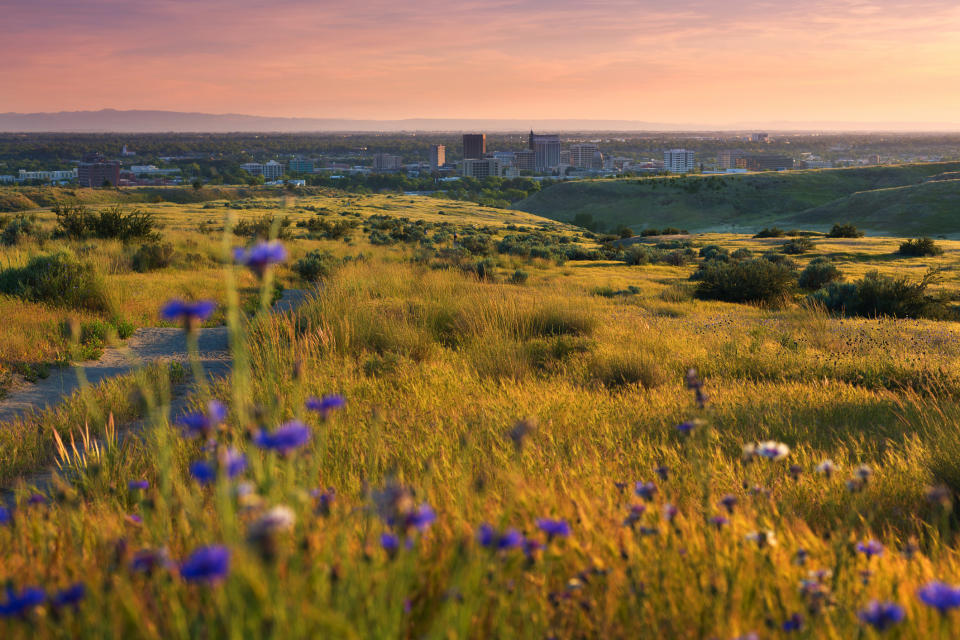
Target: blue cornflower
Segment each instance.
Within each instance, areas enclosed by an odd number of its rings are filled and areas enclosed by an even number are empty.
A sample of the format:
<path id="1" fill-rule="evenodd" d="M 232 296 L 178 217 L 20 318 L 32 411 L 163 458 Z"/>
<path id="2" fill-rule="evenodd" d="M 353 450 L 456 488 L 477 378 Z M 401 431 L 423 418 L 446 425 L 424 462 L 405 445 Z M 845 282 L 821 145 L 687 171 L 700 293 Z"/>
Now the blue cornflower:
<path id="1" fill-rule="evenodd" d="M 284 246 L 278 241 L 270 242 L 259 242 L 247 251 L 241 248 L 234 249 L 234 257 L 235 261 L 248 267 L 259 276 L 262 277 L 270 265 L 280 263 L 286 260 L 287 256 L 287 252 Z"/>
<path id="2" fill-rule="evenodd" d="M 202 484 L 207 484 L 215 482 L 218 470 L 222 471 L 231 479 L 243 473 L 247 465 L 246 457 L 234 448 L 223 452 L 217 462 L 202 460 L 191 463 L 189 470 L 191 475 Z"/>
<path id="3" fill-rule="evenodd" d="M 555 537 L 566 537 L 570 535 L 571 529 L 567 521 L 544 518 L 536 521 L 537 527 L 547 535 L 551 539 Z"/>
<path id="4" fill-rule="evenodd" d="M 424 503 L 406 514 L 405 523 L 408 528 L 412 527 L 422 531 L 428 528 L 436 519 L 436 513 L 429 504 Z"/>
<path id="5" fill-rule="evenodd" d="M 380 542 L 383 549 L 391 556 L 396 553 L 399 548 L 399 539 L 395 534 L 388 532 L 384 532 L 380 538 Z"/>
<path id="6" fill-rule="evenodd" d="M 282 425 L 272 432 L 260 431 L 254 438 L 254 443 L 261 448 L 272 450 L 285 454 L 307 443 L 311 435 L 310 429 L 304 423 L 294 420 Z"/>
<path id="7" fill-rule="evenodd" d="M 654 469 L 655 472 L 662 481 L 667 481 L 669 476 L 670 468 L 665 465 L 660 465 Z"/>
<path id="8" fill-rule="evenodd" d="M 190 473 L 196 480 L 202 484 L 208 484 L 214 482 L 216 478 L 216 468 L 214 464 L 205 460 L 199 460 L 192 463 L 189 468 Z"/>
<path id="9" fill-rule="evenodd" d="M 315 397 L 310 397 L 306 402 L 306 409 L 320 413 L 324 419 L 334 410 L 345 408 L 346 400 L 342 395 L 336 394 L 328 394 L 319 398 Z"/>
<path id="10" fill-rule="evenodd" d="M 207 405 L 206 411 L 187 414 L 178 419 L 178 423 L 186 427 L 186 434 L 190 436 L 196 436 L 200 435 L 207 436 L 226 420 L 227 410 L 223 404 L 216 400 L 211 400 Z"/>
<path id="11" fill-rule="evenodd" d="M 128 488 L 130 491 L 141 490 L 145 490 L 149 488 L 149 482 L 146 480 L 129 480 L 128 483 Z"/>
<path id="12" fill-rule="evenodd" d="M 318 489 L 312 491 L 311 494 L 317 501 L 317 505 L 316 510 L 320 515 L 327 516 L 330 514 L 330 509 L 335 497 L 336 493 L 334 488 L 328 487 L 326 491 L 322 491 Z"/>
<path id="13" fill-rule="evenodd" d="M 181 577 L 188 582 L 214 582 L 225 578 L 229 572 L 230 564 L 230 552 L 227 547 L 220 545 L 197 548 L 181 565 L 180 570 Z"/>
<path id="14" fill-rule="evenodd" d="M 646 482 L 638 481 L 635 486 L 635 494 L 648 501 L 652 499 L 657 490 L 656 484 L 651 481 Z"/>
<path id="15" fill-rule="evenodd" d="M 0 505 L 0 525 L 8 525 L 12 520 L 12 514 L 10 510 L 6 507 Z"/>
<path id="16" fill-rule="evenodd" d="M 884 549 L 882 544 L 875 540 L 872 539 L 866 542 L 859 542 L 855 545 L 857 551 L 864 554 L 869 559 L 875 556 L 883 555 Z"/>
<path id="17" fill-rule="evenodd" d="M 737 497 L 731 494 L 726 494 L 720 498 L 720 504 L 726 509 L 728 513 L 732 514 L 736 505 L 738 501 Z"/>
<path id="18" fill-rule="evenodd" d="M 688 420 L 676 425 L 675 428 L 677 431 L 683 435 L 688 435 L 697 426 L 696 421 Z"/>
<path id="19" fill-rule="evenodd" d="M 723 526 L 729 524 L 729 519 L 721 515 L 717 515 L 710 518 L 710 523 L 714 525 L 718 530 L 723 528 Z"/>
<path id="20" fill-rule="evenodd" d="M 159 549 L 143 549 L 136 552 L 133 557 L 130 566 L 131 570 L 135 572 L 150 573 L 159 568 L 170 566 L 170 559 L 166 549 L 161 548 Z"/>
<path id="21" fill-rule="evenodd" d="M 782 629 L 786 632 L 799 631 L 802 629 L 804 620 L 802 615 L 795 613 L 782 623 Z"/>
<path id="22" fill-rule="evenodd" d="M 929 582 L 918 590 L 918 597 L 924 603 L 939 610 L 941 614 L 945 614 L 949 610 L 960 606 L 960 588 L 956 587 L 940 582 Z"/>
<path id="23" fill-rule="evenodd" d="M 478 541 L 482 546 L 499 550 L 507 550 L 517 548 L 523 545 L 524 541 L 523 535 L 515 529 L 510 529 L 501 534 L 488 524 L 482 524 L 479 529 L 478 534 Z"/>
<path id="24" fill-rule="evenodd" d="M 70 605 L 77 606 L 81 600 L 85 599 L 86 593 L 86 585 L 82 582 L 78 582 L 65 589 L 58 591 L 51 596 L 50 601 L 54 607 L 60 607 Z"/>
<path id="25" fill-rule="evenodd" d="M 46 497 L 40 494 L 34 493 L 27 499 L 28 505 L 46 505 L 48 501 Z"/>
<path id="26" fill-rule="evenodd" d="M 179 321 L 183 323 L 185 330 L 189 331 L 195 328 L 212 314 L 216 307 L 216 303 L 211 300 L 205 300 L 190 302 L 178 299 L 172 299 L 161 308 L 160 315 L 163 320 L 170 321 Z"/>
<path id="27" fill-rule="evenodd" d="M 7 602 L 0 602 L 0 617 L 9 617 L 26 614 L 31 610 L 45 602 L 47 598 L 46 594 L 44 590 L 36 587 L 25 587 L 19 593 L 11 586 L 7 586 L 6 590 Z"/>
<path id="28" fill-rule="evenodd" d="M 523 551 L 525 555 L 530 559 L 536 551 L 543 549 L 543 545 L 535 539 L 529 538 L 524 538 L 523 543 Z"/>
<path id="29" fill-rule="evenodd" d="M 879 631 L 883 631 L 902 621 L 905 617 L 905 611 L 903 607 L 896 603 L 892 602 L 884 602 L 872 601 L 867 607 L 859 612 L 859 617 L 862 622 L 872 625 Z"/>

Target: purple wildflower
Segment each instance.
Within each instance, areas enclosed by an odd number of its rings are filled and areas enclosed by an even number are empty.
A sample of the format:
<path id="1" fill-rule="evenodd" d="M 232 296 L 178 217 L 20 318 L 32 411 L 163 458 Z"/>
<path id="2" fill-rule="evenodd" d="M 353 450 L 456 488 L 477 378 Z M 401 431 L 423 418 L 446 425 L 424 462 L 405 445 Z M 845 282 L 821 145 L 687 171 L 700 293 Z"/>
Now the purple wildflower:
<path id="1" fill-rule="evenodd" d="M 328 394 L 319 398 L 315 397 L 308 398 L 306 402 L 306 408 L 312 411 L 318 412 L 325 419 L 332 411 L 346 407 L 346 400 L 342 395 L 336 394 Z"/>
<path id="2" fill-rule="evenodd" d="M 12 520 L 12 515 L 10 510 L 6 507 L 0 505 L 0 525 L 8 525 Z"/>
<path id="3" fill-rule="evenodd" d="M 879 631 L 885 630 L 902 621 L 905 617 L 905 612 L 903 607 L 896 603 L 892 602 L 884 602 L 872 601 L 867 607 L 859 612 L 859 617 L 862 622 L 872 625 Z"/>
<path id="4" fill-rule="evenodd" d="M 47 596 L 44 590 L 36 587 L 25 587 L 18 593 L 13 587 L 8 585 L 6 589 L 6 602 L 0 602 L 0 617 L 9 617 L 21 615 L 25 615 L 33 609 L 46 601 Z"/>
<path id="5" fill-rule="evenodd" d="M 34 493 L 28 499 L 28 505 L 45 505 L 48 501 L 46 497 L 40 494 Z"/>
<path id="6" fill-rule="evenodd" d="M 710 518 L 710 523 L 714 525 L 718 530 L 722 529 L 725 525 L 729 524 L 729 519 L 721 515 L 717 515 Z"/>
<path id="7" fill-rule="evenodd" d="M 429 504 L 424 503 L 406 514 L 405 522 L 406 528 L 414 528 L 420 531 L 425 531 L 436 519 L 436 513 Z"/>
<path id="8" fill-rule="evenodd" d="M 663 505 L 662 512 L 663 516 L 666 521 L 672 523 L 678 513 L 678 508 L 672 504 L 668 503 Z"/>
<path id="9" fill-rule="evenodd" d="M 322 491 L 318 489 L 311 492 L 312 496 L 317 500 L 316 510 L 318 514 L 325 516 L 330 515 L 330 509 L 336 494 L 334 488 L 328 487 L 326 491 Z"/>
<path id="10" fill-rule="evenodd" d="M 388 532 L 384 532 L 380 538 L 381 547 L 391 556 L 396 553 L 399 548 L 399 539 L 395 534 Z"/>
<path id="11" fill-rule="evenodd" d="M 869 559 L 875 556 L 883 555 L 884 549 L 883 545 L 877 541 L 872 539 L 866 542 L 858 542 L 856 545 L 856 550 L 860 553 L 862 553 Z"/>
<path id="12" fill-rule="evenodd" d="M 667 465 L 660 465 L 654 469 L 655 472 L 662 481 L 667 481 L 669 475 L 670 469 Z"/>
<path id="13" fill-rule="evenodd" d="M 622 525 L 627 526 L 632 526 L 641 519 L 646 510 L 646 504 L 638 503 L 631 506 L 630 512 Z"/>
<path id="14" fill-rule="evenodd" d="M 795 613 L 782 623 L 782 629 L 786 632 L 799 631 L 802 629 L 804 620 L 802 615 Z"/>
<path id="15" fill-rule="evenodd" d="M 656 484 L 651 481 L 646 482 L 638 481 L 635 486 L 635 491 L 636 495 L 648 501 L 652 499 L 657 490 Z"/>
<path id="16" fill-rule="evenodd" d="M 732 514 L 736 505 L 737 505 L 738 501 L 737 497 L 731 494 L 726 494 L 722 496 L 719 503 L 726 509 L 729 514 Z"/>
<path id="17" fill-rule="evenodd" d="M 940 614 L 945 614 L 949 610 L 960 606 L 960 588 L 956 587 L 940 582 L 929 582 L 918 590 L 918 597 L 924 603 L 939 610 Z"/>
<path id="18" fill-rule="evenodd" d="M 234 257 L 235 261 L 248 267 L 261 278 L 263 276 L 270 265 L 280 263 L 285 261 L 287 257 L 287 252 L 282 243 L 275 241 L 270 242 L 262 242 L 258 243 L 248 250 L 237 248 L 234 251 Z"/>
<path id="19" fill-rule="evenodd" d="M 131 570 L 135 572 L 150 573 L 159 568 L 170 566 L 170 561 L 168 553 L 166 549 L 144 549 L 137 551 L 134 555 L 130 565 Z"/>
<path id="20" fill-rule="evenodd" d="M 186 427 L 186 434 L 192 437 L 200 435 L 207 436 L 219 426 L 225 420 L 227 413 L 227 409 L 223 404 L 216 400 L 211 400 L 208 404 L 205 412 L 196 412 L 185 415 L 180 418 L 178 422 Z"/>
<path id="21" fill-rule="evenodd" d="M 202 484 L 208 484 L 215 481 L 219 470 L 224 472 L 228 478 L 233 478 L 243 473 L 247 465 L 246 457 L 235 449 L 231 448 L 222 452 L 216 463 L 203 460 L 193 462 L 189 469 L 191 475 Z"/>
<path id="22" fill-rule="evenodd" d="M 491 525 L 484 523 L 479 527 L 478 534 L 478 541 L 482 546 L 499 550 L 510 550 L 524 545 L 524 538 L 520 532 L 515 529 L 510 529 L 502 533 L 497 532 Z"/>
<path id="23" fill-rule="evenodd" d="M 70 586 L 53 594 L 50 599 L 51 604 L 55 607 L 61 607 L 71 605 L 75 607 L 86 597 L 86 585 L 82 582 L 78 582 Z"/>
<path id="24" fill-rule="evenodd" d="M 128 488 L 130 491 L 141 490 L 145 490 L 149 488 L 149 482 L 146 480 L 130 480 L 128 483 Z"/>
<path id="25" fill-rule="evenodd" d="M 180 569 L 181 578 L 189 582 L 204 582 L 211 583 L 225 578 L 229 572 L 230 564 L 230 552 L 227 547 L 220 545 L 201 547 L 192 552 L 188 558 L 181 564 Z"/>
<path id="26" fill-rule="evenodd" d="M 294 420 L 282 425 L 272 432 L 260 431 L 254 438 L 254 443 L 263 449 L 274 450 L 281 454 L 285 454 L 307 443 L 311 435 L 310 429 L 304 423 Z"/>
<path id="27" fill-rule="evenodd" d="M 556 537 L 566 537 L 570 535 L 571 529 L 567 521 L 544 518 L 536 521 L 537 527 L 547 535 L 549 539 Z"/>
<path id="28" fill-rule="evenodd" d="M 184 301 L 179 299 L 172 299 L 161 308 L 160 315 L 163 320 L 170 321 L 182 321 L 185 330 L 190 331 L 196 328 L 212 314 L 216 307 L 216 303 L 211 300 L 204 300 L 193 302 Z"/>
<path id="29" fill-rule="evenodd" d="M 696 426 L 696 421 L 688 420 L 676 425 L 675 428 L 677 431 L 683 435 L 687 435 L 693 431 Z"/>

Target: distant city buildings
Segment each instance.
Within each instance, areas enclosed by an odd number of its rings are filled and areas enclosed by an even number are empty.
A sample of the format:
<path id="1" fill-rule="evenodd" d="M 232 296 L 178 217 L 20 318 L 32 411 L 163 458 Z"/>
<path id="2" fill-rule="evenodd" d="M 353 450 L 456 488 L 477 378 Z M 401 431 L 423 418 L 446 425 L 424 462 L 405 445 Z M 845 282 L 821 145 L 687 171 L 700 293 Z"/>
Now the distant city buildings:
<path id="1" fill-rule="evenodd" d="M 793 169 L 794 165 L 793 159 L 786 156 L 770 154 L 749 154 L 737 159 L 736 168 L 746 169 L 750 171 L 776 171 Z"/>
<path id="2" fill-rule="evenodd" d="M 571 144 L 569 164 L 579 169 L 591 169 L 598 170 L 603 169 L 604 163 L 604 158 L 597 144 L 590 143 Z"/>
<path id="3" fill-rule="evenodd" d="M 527 171 L 532 172 L 536 171 L 536 153 L 531 149 L 522 150 L 514 152 L 514 167 L 521 171 Z"/>
<path id="4" fill-rule="evenodd" d="M 469 158 L 462 161 L 461 174 L 465 177 L 472 177 L 478 179 L 483 179 L 491 177 L 503 177 L 503 166 L 499 159 L 493 158 L 487 158 L 477 159 Z"/>
<path id="5" fill-rule="evenodd" d="M 680 149 L 664 150 L 664 170 L 673 173 L 688 173 L 693 171 L 695 167 L 695 152 L 690 150 Z"/>
<path id="6" fill-rule="evenodd" d="M 535 134 L 532 130 L 529 135 L 528 144 L 529 148 L 533 150 L 535 155 L 535 171 L 548 171 L 558 167 L 561 163 L 561 143 L 558 135 L 553 135 Z"/>
<path id="7" fill-rule="evenodd" d="M 399 171 L 402 167 L 402 157 L 385 153 L 378 153 L 374 155 L 373 167 L 375 171 Z"/>
<path id="8" fill-rule="evenodd" d="M 29 171 L 21 169 L 17 178 L 19 182 L 39 180 L 40 181 L 50 182 L 71 181 L 77 179 L 78 173 L 78 169 L 66 170 L 44 171 Z"/>
<path id="9" fill-rule="evenodd" d="M 304 174 L 313 173 L 315 168 L 315 164 L 313 160 L 297 159 L 293 159 L 288 162 L 288 171 L 292 174 Z"/>
<path id="10" fill-rule="evenodd" d="M 432 145 L 430 151 L 430 167 L 433 172 L 437 172 L 446 162 L 446 147 L 443 145 Z"/>
<path id="11" fill-rule="evenodd" d="M 730 169 L 737 168 L 737 161 L 747 155 L 743 150 L 723 150 L 718 153 L 718 165 L 719 169 Z"/>
<path id="12" fill-rule="evenodd" d="M 482 159 L 486 154 L 486 134 L 463 134 L 463 155 L 464 159 Z"/>
<path id="13" fill-rule="evenodd" d="M 109 160 L 100 153 L 90 153 L 84 155 L 77 169 L 77 181 L 80 186 L 93 188 L 105 186 L 118 186 L 120 178 L 120 163 Z"/>
<path id="14" fill-rule="evenodd" d="M 284 173 L 284 166 L 275 160 L 271 160 L 266 163 L 246 163 L 241 165 L 241 169 L 254 176 L 262 176 L 267 180 L 275 180 L 281 177 Z"/>
<path id="15" fill-rule="evenodd" d="M 753 133 L 750 137 L 751 142 L 760 143 L 767 143 L 770 141 L 768 133 Z"/>

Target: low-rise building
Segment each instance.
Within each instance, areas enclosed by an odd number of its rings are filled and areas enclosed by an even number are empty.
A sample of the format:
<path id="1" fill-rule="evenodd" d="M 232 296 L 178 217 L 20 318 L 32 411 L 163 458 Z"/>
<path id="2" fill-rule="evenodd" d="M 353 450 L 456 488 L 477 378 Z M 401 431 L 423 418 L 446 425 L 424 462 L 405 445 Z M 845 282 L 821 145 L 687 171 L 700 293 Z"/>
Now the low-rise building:
<path id="1" fill-rule="evenodd" d="M 299 159 L 294 159 L 289 161 L 288 166 L 289 173 L 295 174 L 293 173 L 302 174 L 313 173 L 315 168 L 315 164 L 313 160 Z"/>
<path id="2" fill-rule="evenodd" d="M 503 177 L 503 167 L 499 160 L 495 158 L 483 158 L 481 159 L 464 159 L 461 165 L 461 174 L 466 177 L 472 177 L 478 179 L 482 179 L 490 177 Z"/>
<path id="3" fill-rule="evenodd" d="M 24 181 L 37 180 L 51 182 L 76 180 L 78 173 L 78 169 L 47 171 L 30 171 L 19 169 L 18 181 Z"/>
<path id="4" fill-rule="evenodd" d="M 91 153 L 84 155 L 77 169 L 77 181 L 80 186 L 93 188 L 105 186 L 118 186 L 120 178 L 120 163 L 109 160 L 100 153 Z"/>
<path id="5" fill-rule="evenodd" d="M 374 155 L 373 169 L 377 171 L 399 171 L 402 167 L 402 157 L 385 153 L 378 153 Z"/>

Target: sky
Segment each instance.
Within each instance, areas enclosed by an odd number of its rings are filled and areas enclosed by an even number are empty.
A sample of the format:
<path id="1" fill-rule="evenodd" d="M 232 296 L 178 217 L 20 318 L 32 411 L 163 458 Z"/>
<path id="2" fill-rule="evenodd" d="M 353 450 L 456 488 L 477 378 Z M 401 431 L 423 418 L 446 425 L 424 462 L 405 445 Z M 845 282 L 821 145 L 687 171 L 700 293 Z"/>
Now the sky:
<path id="1" fill-rule="evenodd" d="M 960 123 L 960 3 L 955 0 L 723 0 L 418 0 L 414 2 L 391 0 L 157 0 L 149 3 L 124 0 L 0 0 L 0 112 L 41 112 L 116 108 L 330 118 L 388 119 L 411 118 L 580 118 L 716 124 L 831 121 L 938 123 Z"/>

